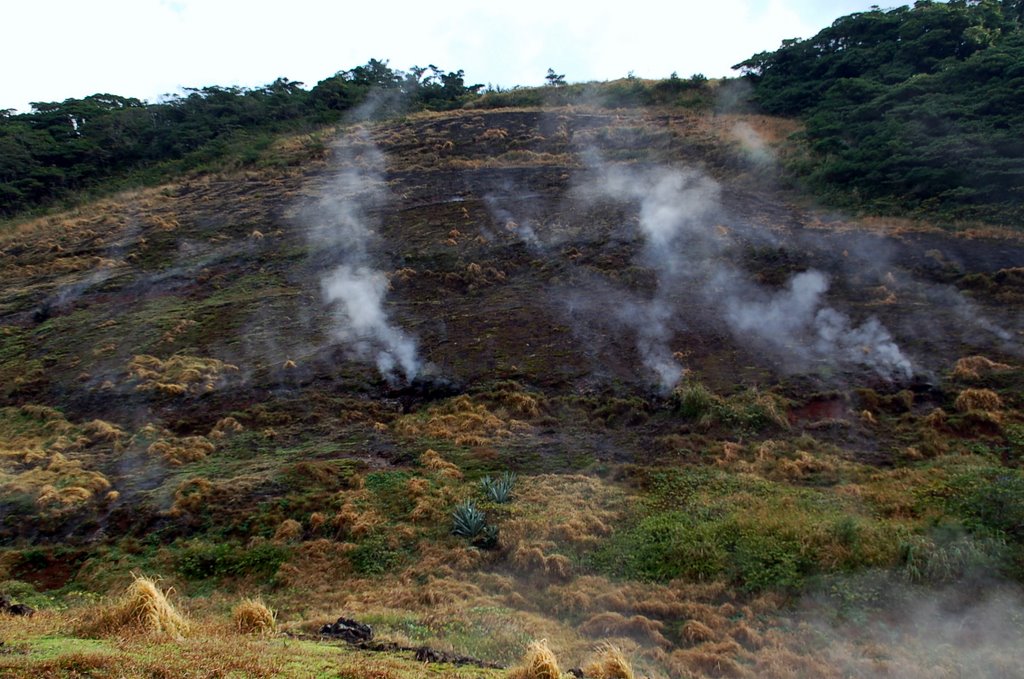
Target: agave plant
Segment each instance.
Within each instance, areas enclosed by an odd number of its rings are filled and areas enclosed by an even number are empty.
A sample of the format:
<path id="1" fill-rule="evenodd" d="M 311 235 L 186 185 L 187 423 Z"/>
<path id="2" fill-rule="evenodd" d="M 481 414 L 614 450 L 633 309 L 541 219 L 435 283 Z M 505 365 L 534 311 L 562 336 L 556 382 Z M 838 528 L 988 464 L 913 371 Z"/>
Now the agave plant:
<path id="1" fill-rule="evenodd" d="M 477 508 L 473 501 L 468 499 L 458 504 L 453 511 L 452 516 L 453 523 L 452 534 L 469 539 L 475 545 L 485 548 L 489 548 L 497 545 L 498 531 L 497 527 L 487 525 L 485 514 Z"/>
<path id="2" fill-rule="evenodd" d="M 485 497 L 496 503 L 501 504 L 509 502 L 512 498 L 512 490 L 517 477 L 515 473 L 506 471 L 497 479 L 493 479 L 489 475 L 482 478 L 480 482 Z"/>

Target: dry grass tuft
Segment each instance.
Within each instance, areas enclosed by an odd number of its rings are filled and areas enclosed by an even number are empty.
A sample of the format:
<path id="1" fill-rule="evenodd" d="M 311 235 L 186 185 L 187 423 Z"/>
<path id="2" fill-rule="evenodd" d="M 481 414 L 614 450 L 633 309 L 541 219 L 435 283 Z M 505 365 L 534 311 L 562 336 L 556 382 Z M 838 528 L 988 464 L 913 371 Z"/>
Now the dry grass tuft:
<path id="1" fill-rule="evenodd" d="M 689 620 L 682 628 L 681 633 L 683 638 L 692 645 L 695 645 L 715 640 L 717 635 L 710 627 L 699 621 L 695 620 Z"/>
<path id="2" fill-rule="evenodd" d="M 952 374 L 954 378 L 965 379 L 978 379 L 996 372 L 1006 371 L 1013 368 L 1009 365 L 993 361 L 981 355 L 973 355 L 975 356 L 964 357 L 957 360 Z"/>
<path id="3" fill-rule="evenodd" d="M 96 419 L 82 426 L 83 431 L 92 442 L 117 442 L 124 436 L 125 432 L 117 426 L 102 420 Z"/>
<path id="4" fill-rule="evenodd" d="M 706 677 L 723 677 L 736 678 L 753 676 L 733 658 L 729 648 L 723 644 L 723 648 L 709 648 L 705 647 L 675 651 L 667 659 L 667 664 L 675 675 L 689 677 L 693 676 Z"/>
<path id="5" fill-rule="evenodd" d="M 519 570 L 542 574 L 550 578 L 563 581 L 570 579 L 573 574 L 572 564 L 568 557 L 560 554 L 545 554 L 544 548 L 553 547 L 555 543 L 544 543 L 538 544 L 520 543 L 511 551 L 510 560 L 511 564 Z"/>
<path id="6" fill-rule="evenodd" d="M 561 672 L 556 657 L 547 644 L 547 640 L 541 640 L 530 643 L 520 665 L 512 669 L 507 675 L 508 679 L 561 679 Z"/>
<path id="7" fill-rule="evenodd" d="M 188 633 L 190 626 L 185 617 L 178 612 L 168 599 L 171 590 L 161 591 L 154 580 L 138 575 L 127 588 L 118 601 L 107 607 L 100 609 L 96 615 L 86 621 L 81 631 L 86 633 L 102 636 L 113 636 L 141 634 L 150 634 L 180 639 Z"/>
<path id="8" fill-rule="evenodd" d="M 280 523 L 275 532 L 273 539 L 276 542 L 295 542 L 301 540 L 303 533 L 303 528 L 300 522 L 293 519 L 285 519 Z"/>
<path id="9" fill-rule="evenodd" d="M 240 634 L 255 634 L 266 635 L 274 632 L 276 625 L 275 613 L 265 605 L 261 599 L 257 597 L 244 599 L 232 609 L 232 617 L 235 628 Z"/>
<path id="10" fill-rule="evenodd" d="M 161 457 L 168 463 L 172 465 L 179 465 L 204 459 L 215 451 L 216 446 L 204 436 L 191 436 L 179 438 L 168 434 L 165 438 L 161 438 L 151 444 L 147 449 L 147 453 L 157 457 Z"/>
<path id="11" fill-rule="evenodd" d="M 136 390 L 156 392 L 167 395 L 199 394 L 215 390 L 224 380 L 224 373 L 237 371 L 238 367 L 216 359 L 182 355 L 176 355 L 164 360 L 148 355 L 135 355 L 128 364 L 128 374 L 138 382 Z"/>
<path id="12" fill-rule="evenodd" d="M 369 495 L 365 490 L 346 491 L 344 503 L 335 515 L 333 522 L 337 538 L 343 538 L 348 537 L 357 539 L 371 533 L 380 527 L 386 524 L 386 519 L 373 509 L 363 508 L 359 506 L 366 502 Z"/>
<path id="13" fill-rule="evenodd" d="M 503 128 L 489 128 L 478 136 L 478 141 L 493 140 L 502 140 L 508 137 L 508 131 Z"/>
<path id="14" fill-rule="evenodd" d="M 61 435 L 50 447 L 51 453 L 45 452 L 43 439 L 14 441 L 0 443 L 0 464 L 6 457 L 17 463 L 18 467 L 9 471 L 0 465 L 0 493 L 21 493 L 35 497 L 36 504 L 40 509 L 62 513 L 67 510 L 79 507 L 95 497 L 101 497 L 110 489 L 111 483 L 102 473 L 84 468 L 82 461 L 70 459 L 60 452 L 51 452 L 59 449 L 75 449 L 77 444 L 62 446 L 68 440 Z M 27 469 L 21 465 L 31 465 Z"/>
<path id="15" fill-rule="evenodd" d="M 668 648 L 673 645 L 662 633 L 665 624 L 638 614 L 628 617 L 616 612 L 602 612 L 591 617 L 582 624 L 579 628 L 580 633 L 592 637 L 604 637 L 623 636 L 649 640 L 659 646 Z"/>
<path id="16" fill-rule="evenodd" d="M 423 415 L 418 414 L 408 415 L 399 419 L 395 424 L 394 431 L 400 435 L 410 438 L 425 437 L 452 441 L 460 446 L 481 446 L 490 444 L 496 440 L 511 436 L 512 429 L 524 423 L 514 420 L 506 421 L 489 410 L 486 405 L 475 403 L 469 396 L 461 395 L 441 405 L 433 406 Z"/>
<path id="17" fill-rule="evenodd" d="M 1001 399 L 997 393 L 988 389 L 964 389 L 957 397 L 954 403 L 954 406 L 958 412 L 964 413 L 972 411 L 982 411 L 989 412 L 996 411 L 1002 408 L 1003 404 Z"/>
<path id="18" fill-rule="evenodd" d="M 425 468 L 438 472 L 440 476 L 455 480 L 459 480 L 463 478 L 463 474 L 457 465 L 446 460 L 438 453 L 432 449 L 428 449 L 420 456 L 419 461 Z"/>
<path id="19" fill-rule="evenodd" d="M 218 494 L 219 489 L 207 479 L 202 477 L 193 477 L 182 482 L 174 492 L 174 502 L 168 513 L 173 517 L 180 516 L 185 513 L 194 514 L 199 513 L 207 504 L 210 500 Z"/>
<path id="20" fill-rule="evenodd" d="M 233 417 L 229 416 L 218 420 L 215 425 L 208 434 L 208 439 L 218 440 L 222 439 L 230 435 L 244 431 L 244 427 Z"/>
<path id="21" fill-rule="evenodd" d="M 634 673 L 629 663 L 622 652 L 618 647 L 605 642 L 598 647 L 599 658 L 584 667 L 584 676 L 596 679 L 634 679 Z"/>

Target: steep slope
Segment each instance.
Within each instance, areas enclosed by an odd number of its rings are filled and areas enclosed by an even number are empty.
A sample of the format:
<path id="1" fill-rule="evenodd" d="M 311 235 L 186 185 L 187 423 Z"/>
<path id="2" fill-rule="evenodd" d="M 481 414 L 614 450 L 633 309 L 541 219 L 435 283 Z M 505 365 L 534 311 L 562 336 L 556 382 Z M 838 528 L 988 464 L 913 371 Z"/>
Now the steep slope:
<path id="1" fill-rule="evenodd" d="M 646 671 L 672 675 L 784 676 L 786 671 L 866 672 L 853 650 L 832 644 L 832 658 L 815 665 L 799 631 L 765 641 L 768 628 L 814 613 L 814 602 L 788 609 L 778 593 L 836 593 L 820 582 L 849 572 L 938 583 L 970 575 L 974 563 L 1012 581 L 1024 567 L 1017 517 L 1024 501 L 1020 338 L 1024 328 L 1024 243 L 1019 234 L 967 229 L 953 233 L 910 222 L 850 220 L 812 208 L 778 182 L 775 156 L 794 124 L 760 116 L 571 107 L 424 114 L 279 141 L 267 169 L 198 177 L 6 226 L 2 236 L 0 531 L 7 577 L 59 592 L 104 591 L 134 568 L 163 571 L 187 594 L 265 586 L 295 630 L 308 630 L 344 612 L 366 615 L 393 635 L 509 664 L 531 637 L 545 636 L 578 664 L 592 638 L 620 637 Z M 477 479 L 509 469 L 521 474 L 512 505 L 481 502 L 501 530 L 497 549 L 479 549 L 448 533 L 455 502 L 478 495 Z M 998 507 L 978 508 L 979 490 L 997 478 L 1006 488 Z M 842 581 L 849 592 L 873 591 L 870 615 L 890 584 Z M 920 667 L 930 648 L 901 649 L 892 667 Z M 985 638 L 979 648 L 1012 654 L 999 638 Z M 223 600 L 195 607 L 218 612 Z M 468 621 L 453 630 L 443 617 Z"/>

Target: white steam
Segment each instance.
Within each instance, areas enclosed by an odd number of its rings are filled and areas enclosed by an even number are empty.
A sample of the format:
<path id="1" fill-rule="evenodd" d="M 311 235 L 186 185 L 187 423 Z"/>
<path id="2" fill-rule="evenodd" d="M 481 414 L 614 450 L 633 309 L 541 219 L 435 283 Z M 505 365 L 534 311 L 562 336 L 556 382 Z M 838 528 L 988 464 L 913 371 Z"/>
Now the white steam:
<path id="1" fill-rule="evenodd" d="M 341 265 L 321 281 L 324 299 L 334 309 L 337 322 L 333 330 L 334 337 L 349 346 L 356 356 L 362 359 L 373 358 L 382 375 L 391 376 L 399 367 L 407 379 L 412 379 L 419 371 L 416 342 L 399 329 L 390 324 L 383 307 L 383 301 L 388 289 L 388 279 L 382 272 L 365 267 L 352 267 L 348 265 Z"/>
<path id="2" fill-rule="evenodd" d="M 371 264 L 370 248 L 377 237 L 374 209 L 382 206 L 387 198 L 383 180 L 384 158 L 365 132 L 358 129 L 341 139 L 335 147 L 338 169 L 313 206 L 304 212 L 314 244 L 335 267 L 321 278 L 321 289 L 325 302 L 333 312 L 334 325 L 331 331 L 334 338 L 344 344 L 354 359 L 374 362 L 383 377 L 393 382 L 399 374 L 410 382 L 420 371 L 416 341 L 391 323 L 384 305 L 389 285 L 386 275 Z"/>
<path id="3" fill-rule="evenodd" d="M 809 361 L 868 367 L 886 379 L 910 378 L 914 369 L 889 332 L 875 317 L 856 324 L 848 315 L 824 304 L 829 282 L 823 273 L 811 270 L 793 276 L 784 288 L 775 291 L 757 284 L 729 260 L 727 230 L 718 227 L 715 220 L 721 212 L 720 185 L 698 170 L 659 167 L 638 169 L 621 166 L 598 166 L 597 179 L 578 188 L 577 193 L 592 204 L 609 198 L 637 208 L 639 230 L 644 239 L 643 262 L 654 271 L 657 287 L 648 301 L 629 295 L 621 295 L 615 317 L 633 330 L 641 360 L 663 388 L 673 388 L 684 372 L 670 348 L 674 329 L 684 324 L 674 299 L 700 298 L 714 318 L 688 319 L 689 323 L 722 321 L 739 343 L 777 357 L 784 365 L 806 367 Z"/>
<path id="4" fill-rule="evenodd" d="M 616 166 L 603 169 L 596 184 L 580 188 L 580 193 L 587 199 L 612 198 L 619 201 L 638 204 L 639 227 L 644 237 L 644 258 L 656 273 L 657 287 L 649 301 L 627 296 L 615 314 L 619 320 L 632 328 L 636 335 L 636 346 L 644 365 L 656 379 L 661 388 L 667 390 L 675 386 L 684 373 L 684 368 L 675 358 L 670 347 L 676 313 L 668 296 L 674 280 L 689 273 L 688 256 L 709 255 L 718 246 L 714 238 L 708 236 L 712 217 L 717 209 L 720 187 L 700 172 L 659 168 L 639 172 Z"/>
<path id="5" fill-rule="evenodd" d="M 829 285 L 825 274 L 812 270 L 792 276 L 784 290 L 768 293 L 736 281 L 724 274 L 719 275 L 717 287 L 724 291 L 723 309 L 725 319 L 734 335 L 740 338 L 751 338 L 777 352 L 786 353 L 796 351 L 805 352 L 807 357 L 833 361 L 842 364 L 864 365 L 876 371 L 880 376 L 890 379 L 897 377 L 910 378 L 913 374 L 911 363 L 902 353 L 889 332 L 876 318 L 870 318 L 856 327 L 848 316 L 823 304 L 822 298 Z"/>

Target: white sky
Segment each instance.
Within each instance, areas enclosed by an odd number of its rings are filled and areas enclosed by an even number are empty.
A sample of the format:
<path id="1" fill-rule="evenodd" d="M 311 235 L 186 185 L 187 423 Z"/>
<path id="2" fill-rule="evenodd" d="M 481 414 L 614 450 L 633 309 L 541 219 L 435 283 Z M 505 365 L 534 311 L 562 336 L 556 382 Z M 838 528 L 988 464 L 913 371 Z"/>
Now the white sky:
<path id="1" fill-rule="evenodd" d="M 682 78 L 699 72 L 711 77 L 736 75 L 729 67 L 757 52 L 777 48 L 784 38 L 809 37 L 841 15 L 867 10 L 874 0 L 635 0 L 617 3 L 545 0 L 464 0 L 348 2 L 335 0 L 0 0 L 0 51 L 5 67 L 0 83 L 0 107 L 28 111 L 30 101 L 57 101 L 101 92 L 152 100 L 185 86 L 236 85 L 250 87 L 270 83 L 280 75 L 310 86 L 338 71 L 366 63 L 370 58 L 387 59 L 396 70 L 432 63 L 445 70 L 465 69 L 467 82 L 505 86 L 542 84 L 549 66 L 572 82 L 621 78 L 631 71 L 640 77 L 666 77 L 675 70 Z"/>

